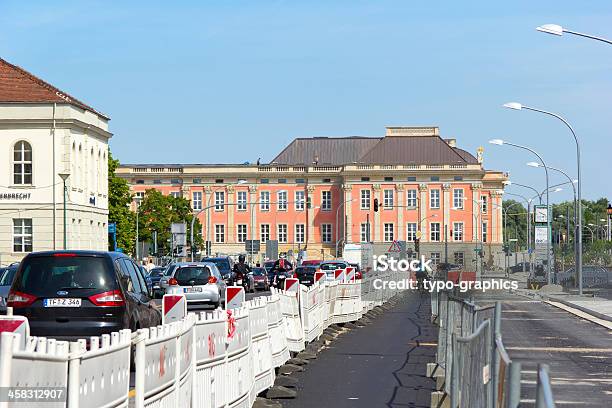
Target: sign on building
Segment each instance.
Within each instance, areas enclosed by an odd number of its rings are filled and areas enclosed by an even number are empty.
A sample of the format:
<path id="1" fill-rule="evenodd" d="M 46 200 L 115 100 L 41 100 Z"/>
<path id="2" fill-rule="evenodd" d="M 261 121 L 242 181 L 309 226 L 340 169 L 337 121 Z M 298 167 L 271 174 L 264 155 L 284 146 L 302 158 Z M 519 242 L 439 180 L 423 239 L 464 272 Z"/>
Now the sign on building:
<path id="1" fill-rule="evenodd" d="M 266 241 L 266 258 L 271 260 L 275 260 L 278 259 L 278 241 L 276 240 L 270 240 Z"/>

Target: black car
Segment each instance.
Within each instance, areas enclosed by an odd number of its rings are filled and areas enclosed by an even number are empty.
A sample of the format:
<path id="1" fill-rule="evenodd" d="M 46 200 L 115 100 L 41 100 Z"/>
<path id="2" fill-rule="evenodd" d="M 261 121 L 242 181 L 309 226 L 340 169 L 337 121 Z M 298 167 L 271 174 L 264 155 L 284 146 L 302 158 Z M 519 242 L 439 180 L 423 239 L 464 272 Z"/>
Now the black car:
<path id="1" fill-rule="evenodd" d="M 25 315 L 29 321 L 31 335 L 70 340 L 105 334 L 124 329 L 134 330 L 161 324 L 161 313 L 154 305 L 140 269 L 130 258 L 120 252 L 86 251 L 49 251 L 31 253 L 24 258 L 18 270 L 8 296 L 8 306 L 13 306 L 15 315 Z"/>
<path id="2" fill-rule="evenodd" d="M 298 266 L 294 271 L 297 276 L 299 283 L 306 286 L 310 286 L 314 284 L 315 273 L 317 270 L 317 268 L 313 266 Z"/>
<path id="3" fill-rule="evenodd" d="M 209 257 L 207 258 L 203 258 L 200 262 L 210 262 L 214 263 L 217 267 L 227 285 L 233 285 L 233 269 L 234 261 L 229 257 Z"/>
<path id="4" fill-rule="evenodd" d="M 164 267 L 155 267 L 148 273 L 148 277 L 150 280 L 154 297 L 157 297 L 163 294 L 163 290 L 161 288 L 159 283 L 165 272 L 166 268 Z"/>

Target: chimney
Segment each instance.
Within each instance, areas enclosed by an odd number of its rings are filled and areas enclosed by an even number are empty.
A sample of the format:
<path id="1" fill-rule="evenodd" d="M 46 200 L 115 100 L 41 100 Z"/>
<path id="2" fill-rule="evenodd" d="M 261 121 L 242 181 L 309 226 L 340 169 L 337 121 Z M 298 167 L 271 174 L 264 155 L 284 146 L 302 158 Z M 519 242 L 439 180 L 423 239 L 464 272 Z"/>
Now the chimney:
<path id="1" fill-rule="evenodd" d="M 407 126 L 386 126 L 386 137 L 394 137 L 429 136 L 439 136 L 439 128 L 435 126 L 429 127 Z"/>
<path id="2" fill-rule="evenodd" d="M 449 146 L 455 148 L 456 146 L 456 139 L 452 138 L 448 139 L 445 139 L 445 140 Z"/>

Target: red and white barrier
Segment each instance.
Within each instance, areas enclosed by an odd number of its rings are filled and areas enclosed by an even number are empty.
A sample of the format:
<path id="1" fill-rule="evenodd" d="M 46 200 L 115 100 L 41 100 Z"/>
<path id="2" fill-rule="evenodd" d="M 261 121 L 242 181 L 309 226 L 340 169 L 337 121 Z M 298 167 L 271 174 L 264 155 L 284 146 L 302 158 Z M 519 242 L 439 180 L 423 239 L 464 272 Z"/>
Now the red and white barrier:
<path id="1" fill-rule="evenodd" d="M 317 271 L 314 276 L 314 283 L 324 284 L 326 277 L 327 276 L 325 272 Z"/>
<path id="2" fill-rule="evenodd" d="M 299 280 L 296 278 L 286 278 L 284 284 L 284 290 L 289 293 L 298 293 L 299 284 Z"/>
<path id="3" fill-rule="evenodd" d="M 346 281 L 348 282 L 352 282 L 356 280 L 356 275 L 355 268 L 353 267 L 347 267 L 346 270 Z"/>
<path id="4" fill-rule="evenodd" d="M 12 315 L 12 308 L 8 307 L 7 310 L 7 315 L 0 315 L 0 333 L 5 332 L 19 334 L 20 348 L 25 348 L 25 343 L 30 334 L 29 324 L 26 316 Z"/>
<path id="5" fill-rule="evenodd" d="M 162 301 L 162 324 L 168 324 L 173 322 L 182 320 L 187 314 L 187 302 L 185 296 L 181 294 L 164 294 Z"/>
<path id="6" fill-rule="evenodd" d="M 334 280 L 340 282 L 344 282 L 346 276 L 345 269 L 336 269 L 334 272 Z"/>
<path id="7" fill-rule="evenodd" d="M 226 310 L 241 308 L 245 300 L 245 292 L 243 286 L 228 286 L 226 289 L 226 293 L 225 297 L 226 303 Z"/>

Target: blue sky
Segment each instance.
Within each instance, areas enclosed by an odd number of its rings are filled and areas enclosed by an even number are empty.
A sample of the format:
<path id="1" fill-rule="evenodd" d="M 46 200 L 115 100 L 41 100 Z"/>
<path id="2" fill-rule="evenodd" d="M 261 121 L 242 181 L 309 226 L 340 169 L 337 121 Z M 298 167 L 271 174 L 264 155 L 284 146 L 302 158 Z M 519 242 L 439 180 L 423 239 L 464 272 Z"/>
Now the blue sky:
<path id="1" fill-rule="evenodd" d="M 382 136 L 385 125 L 439 125 L 443 137 L 457 137 L 458 145 L 474 153 L 478 146 L 485 146 L 485 167 L 511 172 L 511 180 L 544 188 L 544 171 L 524 166 L 534 158 L 522 152 L 487 144 L 488 139 L 501 138 L 538 149 L 550 166 L 560 167 L 575 175 L 575 149 L 572 137 L 559 121 L 538 114 L 501 109 L 503 102 L 517 101 L 563 114 L 574 125 L 583 143 L 583 194 L 584 198 L 612 197 L 611 166 L 612 138 L 612 46 L 568 35 L 560 38 L 535 32 L 535 26 L 555 22 L 576 30 L 612 38 L 612 1 L 451 1 L 427 2 L 405 1 L 254 1 L 142 2 L 29 2 L 0 0 L 0 56 L 26 69 L 111 116 L 112 152 L 123 162 L 188 163 L 218 163 L 269 160 L 296 136 Z M 567 190 L 550 196 L 557 201 L 571 197 Z M 507 191 L 525 192 L 513 186 Z M 551 181 L 563 181 L 556 174 Z"/>

